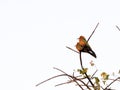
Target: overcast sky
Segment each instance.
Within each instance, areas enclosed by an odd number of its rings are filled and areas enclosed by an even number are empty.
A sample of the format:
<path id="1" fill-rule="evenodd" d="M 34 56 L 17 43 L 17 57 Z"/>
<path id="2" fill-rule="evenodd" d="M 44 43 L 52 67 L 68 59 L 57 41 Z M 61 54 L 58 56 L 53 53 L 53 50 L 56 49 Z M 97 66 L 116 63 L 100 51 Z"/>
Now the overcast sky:
<path id="1" fill-rule="evenodd" d="M 59 68 L 65 71 L 70 74 L 72 74 L 73 70 L 79 68 L 79 55 L 76 53 L 67 49 L 66 46 L 68 46 L 74 49 L 77 42 L 77 38 L 82 35 L 88 38 L 98 22 L 100 23 L 94 34 L 90 40 L 89 43 L 97 55 L 97 59 L 96 59 L 88 54 L 83 54 L 84 63 L 83 61 L 84 66 L 89 67 L 89 61 L 93 60 L 98 70 L 98 74 L 103 71 L 110 73 L 115 72 L 117 73 L 120 68 L 120 46 L 119 40 L 120 38 L 120 31 L 114 26 L 118 25 L 120 27 L 120 0 L 0 0 L 0 89 L 3 90 L 61 90 L 70 89 L 79 90 L 79 87 L 75 86 L 75 84 L 70 84 L 57 87 L 53 86 L 69 79 L 65 78 L 57 78 L 45 83 L 39 87 L 35 87 L 36 84 L 43 80 L 55 75 L 59 74 L 61 73 L 53 69 L 53 67 Z M 116 87 L 120 86 L 120 82 Z"/>

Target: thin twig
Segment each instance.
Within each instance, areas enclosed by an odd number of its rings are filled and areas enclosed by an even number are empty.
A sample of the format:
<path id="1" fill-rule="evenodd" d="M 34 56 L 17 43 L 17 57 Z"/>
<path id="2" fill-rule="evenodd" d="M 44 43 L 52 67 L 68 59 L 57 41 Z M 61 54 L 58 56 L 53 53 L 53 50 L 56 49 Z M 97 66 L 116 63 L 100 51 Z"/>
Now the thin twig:
<path id="1" fill-rule="evenodd" d="M 71 81 L 64 82 L 56 85 L 54 86 L 58 86 L 71 83 L 75 81 L 74 80 L 69 80 Z M 83 79 L 81 78 L 77 79 L 79 78 L 75 79 L 79 81 L 79 79 Z M 84 86 L 86 85 L 82 85 L 80 86 Z M 85 79 L 87 78 L 82 78 Z M 90 86 L 89 85 L 89 87 L 90 87 Z"/>
<path id="2" fill-rule="evenodd" d="M 80 65 L 83 70 L 84 70 L 83 64 L 82 63 L 81 52 L 81 50 L 79 55 L 80 59 Z"/>
<path id="3" fill-rule="evenodd" d="M 88 80 L 91 84 L 94 89 L 94 85 L 89 77 L 85 71 L 85 75 Z M 83 71 L 84 69 L 84 68 L 82 64 L 82 60 L 81 51 L 80 53 L 80 64 Z"/>
<path id="4" fill-rule="evenodd" d="M 59 86 L 64 84 L 68 84 L 74 82 L 72 79 L 71 81 L 69 81 L 62 83 L 56 85 L 54 86 Z"/>
<path id="5" fill-rule="evenodd" d="M 54 69 L 55 69 L 62 72 L 63 73 L 65 74 L 63 74 L 57 75 L 45 80 L 37 84 L 36 86 L 38 86 L 43 83 L 55 78 L 60 76 L 64 76 L 67 75 L 65 72 L 59 69 L 54 67 Z"/>
<path id="6" fill-rule="evenodd" d="M 109 79 L 107 80 L 112 80 L 113 81 L 115 79 Z M 116 80 L 119 81 L 120 83 L 120 80 Z"/>
<path id="7" fill-rule="evenodd" d="M 73 79 L 74 82 L 83 90 L 84 90 L 80 84 L 76 81 L 76 78 L 70 75 L 68 75 L 67 73 L 60 69 L 54 67 L 54 69 L 55 69 L 65 74 L 67 75 L 65 76 L 67 76 Z M 82 82 L 83 82 L 83 81 L 82 80 Z"/>
<path id="8" fill-rule="evenodd" d="M 63 73 L 69 75 L 67 73 L 60 69 L 55 67 L 52 68 L 55 69 Z M 71 80 L 71 78 L 69 76 L 68 78 Z"/>
<path id="9" fill-rule="evenodd" d="M 66 72 L 58 68 L 54 67 L 52 68 L 55 69 L 63 73 L 68 75 Z M 70 80 L 72 79 L 70 78 L 69 78 Z"/>
<path id="10" fill-rule="evenodd" d="M 113 84 L 113 83 L 119 79 L 120 79 L 120 77 L 117 78 L 110 83 L 110 84 L 106 86 L 104 90 L 108 90 L 106 89 Z"/>
<path id="11" fill-rule="evenodd" d="M 67 46 L 65 47 L 79 54 L 79 52 Z"/>
<path id="12" fill-rule="evenodd" d="M 87 43 L 90 39 L 92 35 L 93 35 L 99 24 L 98 22 L 95 28 L 89 37 L 87 41 Z"/>
<path id="13" fill-rule="evenodd" d="M 84 90 L 82 86 L 77 82 L 75 78 L 73 78 L 73 81 L 76 82 L 77 85 L 83 90 Z"/>
<path id="14" fill-rule="evenodd" d="M 93 78 L 95 74 L 96 74 L 98 70 L 96 70 L 91 77 L 92 78 Z"/>
<path id="15" fill-rule="evenodd" d="M 59 86 L 64 84 L 68 84 L 74 82 L 74 80 L 69 80 L 71 81 L 64 82 L 56 85 L 54 86 Z M 82 85 L 80 86 L 84 86 L 86 85 Z M 76 80 L 78 80 L 77 78 Z"/>
<path id="16" fill-rule="evenodd" d="M 73 78 L 72 76 L 71 76 L 67 74 L 59 74 L 61 75 L 57 75 L 50 78 L 41 82 L 36 85 L 37 86 L 38 86 L 52 79 L 62 76 L 67 76 Z M 76 82 L 79 87 L 83 90 L 84 90 L 79 84 L 76 80 L 73 81 Z M 77 78 L 74 78 L 74 80 L 75 79 Z"/>
<path id="17" fill-rule="evenodd" d="M 36 86 L 38 86 L 52 79 L 62 76 L 66 76 L 66 74 L 59 74 L 61 75 L 57 75 L 45 80 L 37 84 Z"/>
<path id="18" fill-rule="evenodd" d="M 96 70 L 91 77 L 92 80 L 94 76 L 98 70 Z M 88 81 L 87 86 L 89 83 Z"/>
<path id="19" fill-rule="evenodd" d="M 52 68 L 55 69 L 65 74 L 68 74 L 66 72 L 58 68 L 54 67 Z"/>
<path id="20" fill-rule="evenodd" d="M 67 76 L 73 79 L 73 81 L 75 81 L 80 88 L 80 85 L 78 85 L 79 83 L 77 81 L 79 81 L 85 85 L 89 90 L 91 90 L 88 85 L 85 84 L 82 80 L 75 77 L 67 74 L 67 73 L 64 72 L 63 70 L 57 68 L 53 68 L 67 75 Z M 76 81 L 76 80 L 78 80 Z"/>
<path id="21" fill-rule="evenodd" d="M 81 84 L 82 82 L 84 86 L 85 86 L 90 90 L 91 90 L 89 86 L 84 83 L 81 79 L 77 79 L 76 77 L 73 77 L 74 79 L 81 82 Z"/>
<path id="22" fill-rule="evenodd" d="M 54 86 L 59 86 L 64 84 L 68 84 L 74 82 L 73 80 L 69 80 L 69 81 L 58 84 Z M 75 77 L 79 81 L 78 79 L 84 80 L 83 79 L 87 79 L 85 77 L 82 77 L 82 78 L 77 78 L 81 76 L 75 76 L 73 75 L 73 77 Z M 85 85 L 82 85 L 82 86 L 85 86 Z M 82 75 L 81 75 L 82 76 Z"/>
<path id="23" fill-rule="evenodd" d="M 120 31 L 120 29 L 116 24 L 116 28 Z"/>

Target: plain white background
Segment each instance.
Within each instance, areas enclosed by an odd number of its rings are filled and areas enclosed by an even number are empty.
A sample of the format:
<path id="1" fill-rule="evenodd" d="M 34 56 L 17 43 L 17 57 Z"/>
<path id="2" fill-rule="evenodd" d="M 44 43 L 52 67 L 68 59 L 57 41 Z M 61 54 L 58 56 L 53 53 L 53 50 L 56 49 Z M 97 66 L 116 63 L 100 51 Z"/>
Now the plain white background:
<path id="1" fill-rule="evenodd" d="M 88 54 L 83 54 L 84 62 L 85 67 L 90 67 L 89 63 L 92 59 L 96 65 L 98 70 L 99 68 L 98 75 L 103 71 L 107 72 L 111 74 L 113 72 L 117 73 L 120 68 L 120 60 L 119 62 L 120 57 L 119 52 L 120 54 L 120 31 L 115 27 L 116 25 L 120 26 L 120 0 L 0 0 L 0 89 L 3 90 L 52 90 L 61 90 L 70 89 L 79 90 L 79 87 L 75 86 L 75 84 L 70 84 L 57 87 L 53 86 L 69 79 L 65 78 L 57 78 L 53 80 L 47 82 L 41 85 L 42 86 L 35 87 L 36 84 L 43 80 L 55 75 L 59 74 L 61 73 L 53 69 L 53 67 L 59 68 L 65 71 L 70 74 L 72 74 L 73 70 L 79 68 L 79 58 L 78 54 L 74 52 L 67 49 L 66 46 L 68 46 L 75 49 L 75 45 L 79 36 L 84 35 L 87 39 L 99 21 L 100 23 L 96 31 L 90 40 L 89 43 L 94 51 L 96 52 L 97 60 Z M 117 84 L 112 87 L 119 89 L 120 87 L 120 83 Z M 91 69 L 91 72 L 94 72 L 94 69 Z"/>

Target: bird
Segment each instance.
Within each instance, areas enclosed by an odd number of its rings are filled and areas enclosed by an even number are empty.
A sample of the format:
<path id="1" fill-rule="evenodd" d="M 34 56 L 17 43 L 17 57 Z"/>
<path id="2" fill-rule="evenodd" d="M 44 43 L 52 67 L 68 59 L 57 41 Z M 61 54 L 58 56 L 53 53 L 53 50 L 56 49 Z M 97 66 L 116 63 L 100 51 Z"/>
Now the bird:
<path id="1" fill-rule="evenodd" d="M 95 53 L 90 46 L 87 41 L 85 37 L 83 36 L 81 36 L 77 39 L 79 39 L 79 42 L 77 42 L 76 47 L 76 49 L 80 52 L 84 52 L 88 53 L 94 57 L 96 58 L 97 57 Z"/>

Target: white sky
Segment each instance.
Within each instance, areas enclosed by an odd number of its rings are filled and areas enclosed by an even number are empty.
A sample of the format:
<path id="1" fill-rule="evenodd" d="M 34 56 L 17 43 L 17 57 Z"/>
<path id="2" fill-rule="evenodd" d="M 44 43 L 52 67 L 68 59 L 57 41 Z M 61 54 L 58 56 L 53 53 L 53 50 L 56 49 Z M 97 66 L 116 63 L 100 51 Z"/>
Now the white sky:
<path id="1" fill-rule="evenodd" d="M 54 87 L 55 84 L 68 80 L 67 78 L 60 78 L 49 81 L 38 87 L 35 87 L 36 84 L 43 80 L 55 75 L 60 74 L 60 73 L 52 68 L 55 67 L 62 69 L 68 73 L 72 74 L 73 70 L 79 68 L 79 58 L 78 54 L 67 49 L 65 46 L 68 46 L 75 49 L 75 45 L 79 36 L 84 35 L 87 39 L 99 21 L 100 24 L 95 33 L 92 37 L 89 42 L 93 49 L 96 53 L 98 59 L 94 59 L 94 58 L 88 54 L 84 54 L 84 62 L 88 67 L 89 61 L 93 60 L 100 72 L 105 71 L 110 73 L 115 72 L 117 73 L 120 68 L 120 55 L 119 57 L 120 45 L 119 41 L 120 35 L 120 31 L 114 26 L 116 25 L 120 26 L 120 0 L 0 0 L 0 90 L 61 90 L 70 89 L 79 90 L 79 87 L 76 87 L 75 84 L 70 84 L 57 87 Z M 117 86 L 117 88 L 120 88 L 120 82 Z"/>

